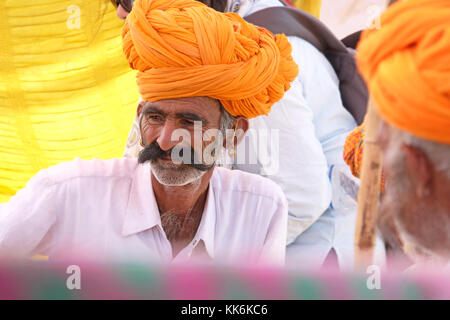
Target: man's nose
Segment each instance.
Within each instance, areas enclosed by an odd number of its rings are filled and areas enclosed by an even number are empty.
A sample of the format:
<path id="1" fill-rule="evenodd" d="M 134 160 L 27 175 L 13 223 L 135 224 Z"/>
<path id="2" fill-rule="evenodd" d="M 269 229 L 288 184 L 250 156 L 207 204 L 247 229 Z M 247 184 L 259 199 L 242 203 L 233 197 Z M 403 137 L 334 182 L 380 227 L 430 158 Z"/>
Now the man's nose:
<path id="1" fill-rule="evenodd" d="M 123 19 L 121 20 L 125 20 L 127 16 L 129 13 L 119 4 L 117 8 L 117 14 L 118 18 Z"/>
<path id="2" fill-rule="evenodd" d="M 175 129 L 176 131 L 176 127 L 174 122 L 169 120 L 166 120 L 163 127 L 161 129 L 160 134 L 157 140 L 158 145 L 159 145 L 162 150 L 167 151 L 171 149 L 179 143 L 179 141 L 178 140 L 172 141 L 172 136 Z"/>

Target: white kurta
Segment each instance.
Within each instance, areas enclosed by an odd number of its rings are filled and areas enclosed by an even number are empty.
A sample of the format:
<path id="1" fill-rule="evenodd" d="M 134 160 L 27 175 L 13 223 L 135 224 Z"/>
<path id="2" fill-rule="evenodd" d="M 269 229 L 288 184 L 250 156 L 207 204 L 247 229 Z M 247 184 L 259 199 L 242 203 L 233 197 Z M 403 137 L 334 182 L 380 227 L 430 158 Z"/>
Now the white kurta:
<path id="1" fill-rule="evenodd" d="M 173 259 L 171 246 L 162 228 L 159 212 L 151 184 L 149 165 L 138 165 L 137 159 L 121 159 L 84 161 L 77 159 L 41 171 L 7 203 L 0 205 L 0 254 L 23 256 L 42 254 L 55 258 L 78 254 L 96 259 L 136 259 L 152 262 L 183 262 L 198 254 L 219 263 L 229 264 L 258 262 L 283 264 L 285 256 L 285 245 L 287 218 L 287 203 L 282 191 L 274 182 L 259 176 L 223 168 L 215 168 L 210 183 L 205 207 L 198 230 L 193 240 Z"/>

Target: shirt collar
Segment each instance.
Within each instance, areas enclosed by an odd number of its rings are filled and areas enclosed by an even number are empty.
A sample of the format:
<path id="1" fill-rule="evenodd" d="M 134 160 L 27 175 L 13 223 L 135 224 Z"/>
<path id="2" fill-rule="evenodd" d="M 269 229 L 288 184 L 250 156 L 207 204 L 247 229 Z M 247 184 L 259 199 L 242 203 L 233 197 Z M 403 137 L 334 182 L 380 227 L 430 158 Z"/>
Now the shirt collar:
<path id="1" fill-rule="evenodd" d="M 122 229 L 122 236 L 127 236 L 138 233 L 151 228 L 157 225 L 161 226 L 161 221 L 158 207 L 151 184 L 149 163 L 148 163 L 138 165 L 134 173 L 131 186 L 125 218 Z"/>

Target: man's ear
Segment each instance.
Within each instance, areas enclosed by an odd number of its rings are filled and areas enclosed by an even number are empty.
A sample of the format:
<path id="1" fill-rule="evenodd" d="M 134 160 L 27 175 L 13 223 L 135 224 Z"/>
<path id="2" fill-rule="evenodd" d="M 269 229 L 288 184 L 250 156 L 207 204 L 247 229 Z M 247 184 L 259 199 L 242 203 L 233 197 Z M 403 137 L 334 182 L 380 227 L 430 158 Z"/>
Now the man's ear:
<path id="1" fill-rule="evenodd" d="M 140 117 L 144 104 L 145 104 L 145 101 L 140 101 L 137 108 L 137 118 L 141 118 Z"/>
<path id="2" fill-rule="evenodd" d="M 245 135 L 249 128 L 249 120 L 246 118 L 241 116 L 237 118 L 235 124 L 235 131 L 236 135 L 233 143 L 235 147 L 242 141 Z"/>
<path id="3" fill-rule="evenodd" d="M 419 198 L 424 198 L 428 196 L 432 191 L 433 183 L 432 185 L 433 174 L 434 168 L 430 160 L 426 154 L 420 149 L 414 146 L 403 144 L 402 148 L 405 153 L 406 159 L 406 165 L 409 173 L 415 180 L 415 185 L 416 193 Z"/>
<path id="4" fill-rule="evenodd" d="M 249 122 L 247 118 L 243 117 L 239 116 L 241 117 L 237 117 L 235 122 L 234 123 L 234 127 L 226 130 L 226 134 L 223 140 L 223 147 L 225 148 L 229 148 L 233 147 L 235 149 L 237 146 L 243 139 L 245 135 L 249 128 Z M 231 142 L 231 139 L 233 139 L 233 142 Z"/>

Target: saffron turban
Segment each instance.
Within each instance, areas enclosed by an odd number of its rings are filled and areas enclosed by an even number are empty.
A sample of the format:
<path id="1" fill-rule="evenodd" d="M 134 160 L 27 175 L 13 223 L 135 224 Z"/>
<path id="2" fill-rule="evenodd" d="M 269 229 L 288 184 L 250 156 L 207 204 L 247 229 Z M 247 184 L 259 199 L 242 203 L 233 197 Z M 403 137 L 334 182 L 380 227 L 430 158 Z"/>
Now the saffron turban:
<path id="1" fill-rule="evenodd" d="M 124 52 L 132 68 L 138 70 L 137 79 L 139 90 L 144 100 L 152 102 L 165 99 L 198 96 L 206 96 L 220 100 L 225 109 L 234 116 L 242 116 L 250 118 L 269 113 L 272 105 L 281 99 L 298 73 L 298 68 L 291 56 L 291 47 L 285 35 L 274 35 L 267 30 L 250 24 L 234 13 L 220 13 L 199 2 L 191 0 L 137 0 L 125 23 L 122 34 Z"/>
<path id="2" fill-rule="evenodd" d="M 398 128 L 425 139 L 450 145 L 450 0 L 409 0 L 399 2 L 390 7 L 381 17 L 381 28 L 377 30 L 366 30 L 363 34 L 357 49 L 358 66 L 367 83 L 380 115 L 389 123 Z"/>

